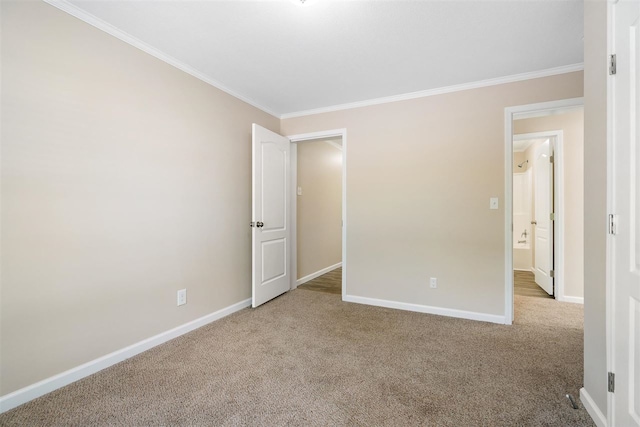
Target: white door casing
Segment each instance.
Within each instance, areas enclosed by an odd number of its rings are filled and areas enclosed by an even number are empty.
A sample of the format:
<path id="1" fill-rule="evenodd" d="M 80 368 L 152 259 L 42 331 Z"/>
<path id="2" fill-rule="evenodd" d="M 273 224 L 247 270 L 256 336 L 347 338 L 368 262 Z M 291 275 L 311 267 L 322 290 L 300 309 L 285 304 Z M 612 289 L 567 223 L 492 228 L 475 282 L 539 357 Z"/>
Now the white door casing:
<path id="1" fill-rule="evenodd" d="M 289 188 L 290 184 L 290 140 L 253 123 L 252 130 L 252 291 L 252 307 L 256 307 L 274 298 L 290 289 L 290 270 L 289 266 L 290 250 Z"/>
<path id="2" fill-rule="evenodd" d="M 616 231 L 610 237 L 610 259 L 613 300 L 613 328 L 612 368 L 615 375 L 615 390 L 612 396 L 612 426 L 640 426 L 640 125 L 640 2 L 622 0 L 614 5 L 614 50 L 617 62 L 617 73 L 612 77 L 613 103 L 613 170 L 612 206 Z"/>
<path id="3" fill-rule="evenodd" d="M 553 222 L 550 217 L 553 210 L 553 193 L 552 189 L 553 181 L 553 166 L 550 160 L 552 153 L 551 141 L 548 139 L 535 150 L 535 186 L 534 190 L 535 206 L 534 224 L 535 246 L 534 262 L 535 282 L 550 295 L 553 295 L 553 277 L 551 277 L 551 271 L 553 268 Z"/>

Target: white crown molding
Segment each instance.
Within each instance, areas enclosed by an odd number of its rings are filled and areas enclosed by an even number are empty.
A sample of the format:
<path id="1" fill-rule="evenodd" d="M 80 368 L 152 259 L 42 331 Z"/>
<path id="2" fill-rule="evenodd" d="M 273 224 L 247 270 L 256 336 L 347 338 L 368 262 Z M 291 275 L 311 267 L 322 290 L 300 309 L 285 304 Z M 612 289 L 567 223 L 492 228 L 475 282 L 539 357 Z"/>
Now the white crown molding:
<path id="1" fill-rule="evenodd" d="M 280 118 L 285 119 L 338 111 L 395 102 L 438 95 L 467 90 L 492 86 L 509 83 L 533 79 L 580 71 L 584 70 L 584 63 L 580 63 L 570 65 L 513 75 L 490 79 L 438 88 L 385 97 L 361 101 L 314 109 L 282 114 Z"/>
<path id="2" fill-rule="evenodd" d="M 331 141 L 327 140 L 326 143 L 332 146 L 340 151 L 343 151 L 343 146 L 333 141 Z"/>
<path id="3" fill-rule="evenodd" d="M 367 100 L 283 114 L 279 114 L 232 90 L 221 83 L 207 76 L 201 72 L 153 47 L 118 28 L 106 22 L 65 0 L 42 0 L 45 2 L 93 26 L 190 75 L 262 111 L 282 120 L 292 118 L 382 104 L 425 97 L 497 85 L 579 71 L 584 69 L 584 63 L 575 64 L 537 71 L 490 79 L 450 86 Z"/>
<path id="4" fill-rule="evenodd" d="M 241 310 L 251 305 L 251 299 L 247 299 L 227 307 L 141 341 L 76 367 L 0 397 L 0 414 L 16 407 L 88 376 L 182 335 Z"/>
<path id="5" fill-rule="evenodd" d="M 221 83 L 205 75 L 201 72 L 178 60 L 145 43 L 133 36 L 110 24 L 83 10 L 65 0 L 42 0 L 45 2 L 89 24 L 160 60 L 236 98 L 277 118 L 280 118 L 279 114 L 230 89 Z"/>
<path id="6" fill-rule="evenodd" d="M 361 304 L 402 310 L 423 313 L 438 315 L 457 318 L 501 324 L 505 324 L 505 316 L 482 313 L 439 307 L 393 301 L 350 295 L 344 295 L 342 301 Z"/>

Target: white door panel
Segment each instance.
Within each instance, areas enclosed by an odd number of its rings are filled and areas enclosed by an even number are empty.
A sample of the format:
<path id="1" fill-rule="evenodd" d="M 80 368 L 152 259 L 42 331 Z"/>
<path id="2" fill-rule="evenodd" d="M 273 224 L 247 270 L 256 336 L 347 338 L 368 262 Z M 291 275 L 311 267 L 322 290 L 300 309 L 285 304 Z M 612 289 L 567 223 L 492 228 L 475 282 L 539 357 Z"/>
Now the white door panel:
<path id="1" fill-rule="evenodd" d="M 535 252 L 534 256 L 535 266 L 535 282 L 550 295 L 553 295 L 553 279 L 550 272 L 553 268 L 553 221 L 551 221 L 550 216 L 553 211 L 553 170 L 550 158 L 552 151 L 550 140 L 546 139 L 535 151 L 535 187 L 534 191 L 535 203 L 535 226 L 534 230 L 535 236 Z"/>
<path id="2" fill-rule="evenodd" d="M 290 271 L 288 262 L 290 252 L 289 201 L 290 174 L 289 169 L 290 143 L 288 139 L 254 124 L 252 144 L 253 149 L 252 172 L 252 222 L 254 226 L 252 230 L 252 304 L 254 308 L 274 298 L 290 289 Z"/>
<path id="3" fill-rule="evenodd" d="M 640 105 L 640 2 L 620 0 L 614 7 L 614 47 L 617 58 L 617 74 L 612 77 L 614 113 L 613 153 L 613 209 L 616 216 L 616 234 L 611 237 L 611 260 L 614 302 L 615 306 L 613 323 L 614 327 L 613 370 L 615 374 L 616 384 L 613 396 L 613 426 L 640 426 L 640 129 L 639 125 Z"/>

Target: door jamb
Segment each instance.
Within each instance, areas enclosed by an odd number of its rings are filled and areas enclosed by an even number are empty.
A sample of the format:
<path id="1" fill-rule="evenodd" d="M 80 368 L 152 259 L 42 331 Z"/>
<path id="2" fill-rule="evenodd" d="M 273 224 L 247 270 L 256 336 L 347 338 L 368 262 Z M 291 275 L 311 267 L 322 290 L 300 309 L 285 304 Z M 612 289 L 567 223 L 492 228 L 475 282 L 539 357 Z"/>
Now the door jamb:
<path id="1" fill-rule="evenodd" d="M 560 197 L 564 194 L 564 155 L 563 130 L 553 130 L 547 131 L 513 135 L 513 141 L 532 139 L 553 138 L 553 151 L 554 159 L 553 168 L 554 178 L 553 182 L 554 202 L 554 207 L 553 211 L 557 214 L 556 219 L 553 223 L 553 254 L 554 286 L 554 297 L 559 301 L 568 301 L 572 298 L 567 298 L 564 293 L 564 231 L 565 218 L 564 197 Z M 513 251 L 513 244 L 510 249 Z"/>
<path id="2" fill-rule="evenodd" d="M 346 255 L 347 243 L 347 201 L 346 197 L 347 191 L 347 132 L 346 128 L 287 136 L 292 146 L 292 154 L 290 158 L 291 182 L 290 224 L 291 230 L 291 247 L 290 258 L 291 284 L 290 288 L 294 290 L 297 286 L 297 229 L 297 190 L 296 186 L 297 180 L 297 164 L 293 163 L 294 155 L 297 157 L 297 147 L 295 143 L 326 138 L 338 137 L 342 137 L 342 300 L 345 299 L 347 286 L 346 274 L 347 270 L 347 259 Z"/>
<path id="3" fill-rule="evenodd" d="M 505 324 L 513 324 L 514 303 L 513 280 L 513 223 L 512 218 L 513 208 L 512 204 L 513 178 L 513 161 L 512 157 L 513 127 L 513 119 L 525 116 L 532 113 L 547 110 L 570 109 L 580 107 L 584 105 L 584 101 L 581 96 L 580 98 L 576 98 L 508 107 L 504 110 L 505 114 L 504 119 L 505 133 L 504 158 L 505 174 L 504 178 L 505 186 L 504 190 L 505 206 L 504 232 L 505 240 L 505 262 L 504 266 L 505 272 L 505 307 L 504 311 L 505 315 Z"/>

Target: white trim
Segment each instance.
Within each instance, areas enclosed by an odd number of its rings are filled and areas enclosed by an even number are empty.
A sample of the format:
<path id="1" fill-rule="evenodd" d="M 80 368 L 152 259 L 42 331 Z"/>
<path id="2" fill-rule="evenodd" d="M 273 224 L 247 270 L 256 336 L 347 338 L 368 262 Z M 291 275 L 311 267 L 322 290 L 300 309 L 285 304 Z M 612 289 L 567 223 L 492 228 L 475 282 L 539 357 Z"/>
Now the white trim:
<path id="1" fill-rule="evenodd" d="M 301 278 L 297 280 L 297 286 L 299 286 L 316 278 L 322 275 L 341 267 L 342 266 L 342 262 L 333 265 L 322 269 Z"/>
<path id="2" fill-rule="evenodd" d="M 297 181 L 298 177 L 297 164 L 297 144 L 290 141 L 290 171 L 291 175 L 290 202 L 290 207 L 289 218 L 291 218 L 289 226 L 291 231 L 290 238 L 290 289 L 292 290 L 298 287 L 297 278 L 297 196 Z"/>
<path id="3" fill-rule="evenodd" d="M 553 254 L 555 277 L 554 276 L 555 296 L 558 301 L 567 301 L 565 295 L 565 277 L 564 273 L 565 269 L 565 254 L 564 250 L 565 244 L 565 229 L 564 184 L 564 137 L 563 130 L 552 130 L 523 134 L 513 135 L 513 140 L 523 140 L 549 138 L 555 138 L 553 146 L 553 153 L 555 160 L 553 164 L 554 172 L 554 181 L 553 185 L 554 199 L 554 210 L 557 214 L 557 217 L 553 224 L 554 231 L 553 236 Z M 563 111 L 570 111 L 579 107 L 573 106 L 572 107 L 559 109 Z M 532 269 L 535 274 L 535 265 Z"/>
<path id="4" fill-rule="evenodd" d="M 607 427 L 607 419 L 601 411 L 597 406 L 591 397 L 588 393 L 585 388 L 580 388 L 580 400 L 597 427 Z"/>
<path id="5" fill-rule="evenodd" d="M 602 220 L 602 232 L 606 234 L 605 287 L 605 311 L 606 333 L 605 340 L 606 364 L 607 372 L 615 372 L 616 341 L 615 330 L 615 314 L 616 310 L 615 291 L 615 270 L 613 266 L 613 236 L 608 233 L 608 228 L 607 214 Z M 606 188 L 606 214 L 614 213 L 615 169 L 614 122 L 614 107 L 615 103 L 614 90 L 614 80 L 607 72 L 606 91 L 606 147 L 607 152 L 606 165 L 606 177 L 607 181 Z M 613 6 L 617 2 L 607 1 L 607 58 L 615 52 L 615 13 L 617 9 Z M 615 426 L 615 420 L 616 398 L 615 393 L 607 392 L 607 407 L 606 418 L 608 426 Z M 593 406 L 597 408 L 595 401 Z"/>
<path id="6" fill-rule="evenodd" d="M 2 413 L 88 376 L 182 335 L 250 306 L 252 299 L 247 299 L 169 330 L 93 360 L 18 390 L 0 397 L 0 413 Z"/>
<path id="7" fill-rule="evenodd" d="M 390 96 L 337 105 L 282 114 L 279 118 L 286 119 L 324 113 L 350 109 L 401 101 L 438 95 L 455 92 L 492 86 L 521 81 L 580 71 L 584 69 L 583 63 L 569 65 L 542 70 L 495 78 L 438 88 Z"/>
<path id="8" fill-rule="evenodd" d="M 279 114 L 234 91 L 218 81 L 207 76 L 203 73 L 149 45 L 135 37 L 78 7 L 65 0 L 42 0 L 47 3 L 89 24 L 158 59 L 234 97 L 277 118 L 280 118 Z"/>
<path id="9" fill-rule="evenodd" d="M 505 215 L 504 221 L 505 255 L 504 273 L 505 287 L 505 306 L 504 310 L 505 324 L 510 325 L 513 323 L 514 311 L 514 292 L 513 288 L 514 284 L 513 271 L 513 175 L 512 134 L 513 122 L 513 113 L 509 108 L 505 108 L 505 116 L 504 120 L 505 132 L 505 153 L 504 157 L 505 177 L 504 209 Z"/>
<path id="10" fill-rule="evenodd" d="M 341 137 L 342 141 L 342 263 L 342 299 L 345 300 L 347 287 L 347 132 L 346 128 L 287 136 L 293 145 L 300 142 L 336 137 Z M 291 221 L 292 240 L 295 240 L 297 231 L 296 212 L 292 211 L 290 215 Z M 291 252 L 291 262 L 293 266 L 297 262 L 297 253 Z M 292 190 L 296 191 L 297 183 L 292 180 Z M 298 203 L 292 204 L 292 208 L 296 207 Z M 292 288 L 294 287 L 292 282 Z"/>
<path id="11" fill-rule="evenodd" d="M 510 107 L 505 107 L 504 126 L 505 132 L 504 136 L 505 140 L 504 147 L 505 192 L 504 227 L 505 262 L 504 266 L 505 294 L 505 324 L 512 324 L 513 320 L 514 295 L 513 288 L 513 229 L 512 231 L 513 197 L 513 160 L 512 156 L 513 124 L 513 120 L 514 116 L 523 113 L 540 110 L 565 108 L 573 106 L 580 106 L 584 104 L 583 97 Z"/>
<path id="12" fill-rule="evenodd" d="M 450 317 L 501 324 L 505 324 L 505 318 L 504 316 L 446 308 L 430 306 L 379 299 L 349 295 L 344 295 L 343 301 L 361 304 L 395 309 Z"/>
<path id="13" fill-rule="evenodd" d="M 578 106 L 570 106 L 572 107 L 563 108 L 552 110 L 537 111 L 527 112 L 521 113 L 514 116 L 514 120 L 521 120 L 525 119 L 534 118 L 544 117 L 556 115 L 569 113 L 576 110 L 581 108 Z"/>
<path id="14" fill-rule="evenodd" d="M 532 272 L 532 268 L 527 269 L 523 269 L 515 268 L 512 270 L 517 271 Z"/>
<path id="15" fill-rule="evenodd" d="M 583 297 L 569 296 L 564 296 L 560 298 L 558 298 L 558 301 L 565 302 L 580 304 L 584 304 L 584 299 Z"/>

